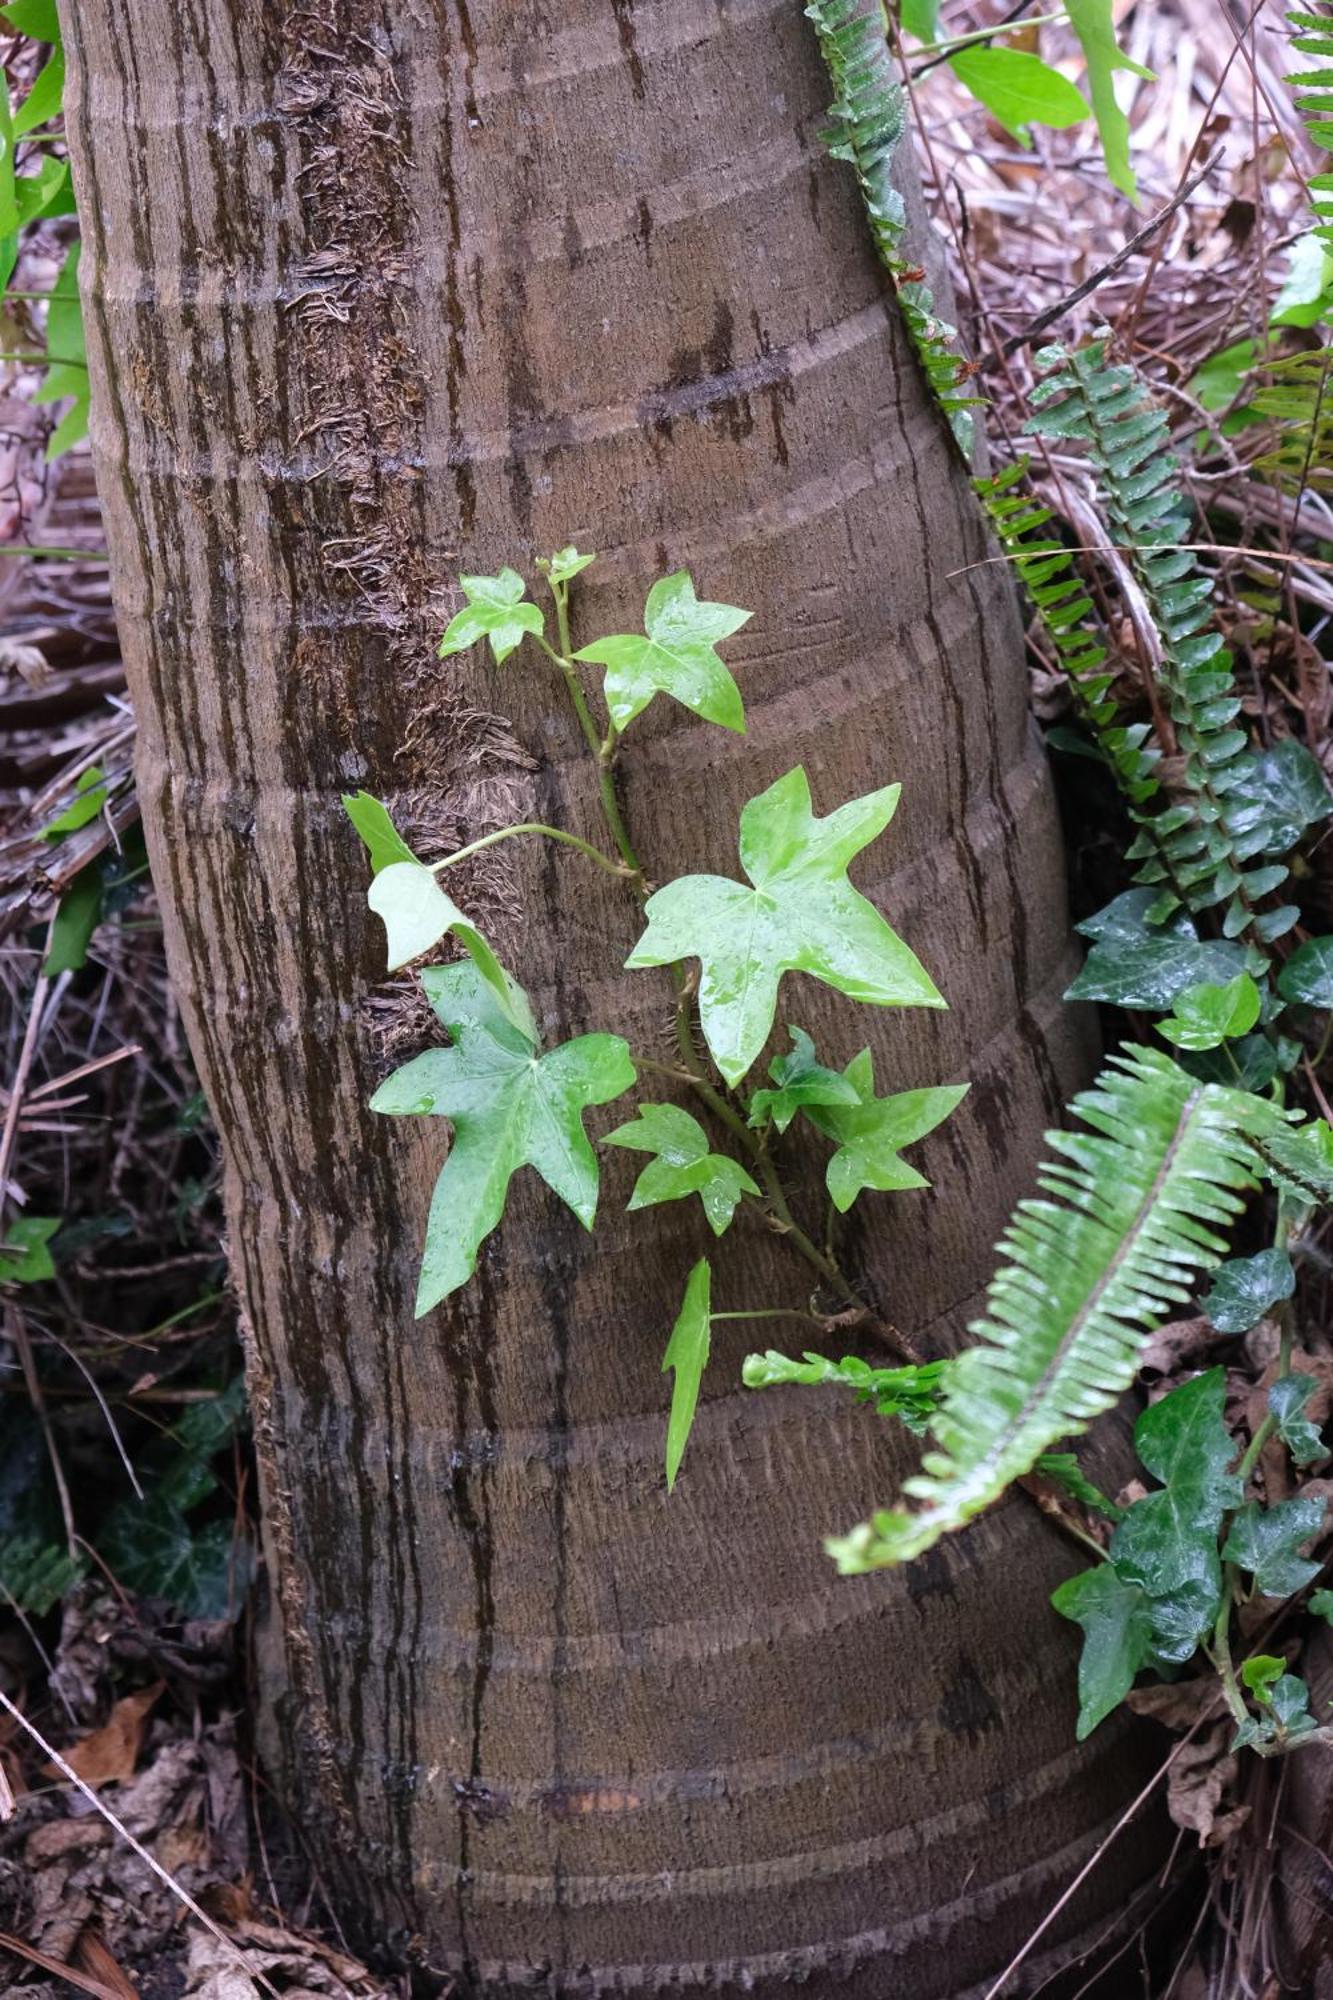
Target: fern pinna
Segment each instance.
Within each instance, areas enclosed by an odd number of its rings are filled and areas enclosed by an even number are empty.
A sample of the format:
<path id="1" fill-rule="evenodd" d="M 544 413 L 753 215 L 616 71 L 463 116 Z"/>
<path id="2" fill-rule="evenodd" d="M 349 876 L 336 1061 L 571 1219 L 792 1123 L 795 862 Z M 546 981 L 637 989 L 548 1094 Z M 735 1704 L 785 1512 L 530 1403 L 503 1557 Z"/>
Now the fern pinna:
<path id="1" fill-rule="evenodd" d="M 1142 830 L 1130 850 L 1140 881 L 1161 885 L 1151 920 L 1167 919 L 1185 902 L 1194 911 L 1225 904 L 1223 932 L 1268 943 L 1290 929 L 1299 914 L 1294 904 L 1261 911 L 1257 904 L 1285 880 L 1288 870 L 1280 861 L 1251 865 L 1269 852 L 1273 835 L 1262 802 L 1254 793 L 1246 733 L 1235 724 L 1241 709 L 1231 670 L 1231 657 L 1212 620 L 1212 581 L 1189 550 L 1191 515 L 1177 488 L 1178 471 L 1164 414 L 1148 397 L 1133 368 L 1107 361 L 1105 337 L 1078 349 L 1047 348 L 1037 360 L 1049 372 L 1033 391 L 1032 433 L 1083 442 L 1095 473 L 1111 532 L 1130 563 L 1159 637 L 1161 653 L 1155 674 L 1183 761 L 1182 797 L 1157 816 L 1151 834 Z"/>
<path id="2" fill-rule="evenodd" d="M 1253 409 L 1277 427 L 1273 445 L 1255 461 L 1255 469 L 1289 492 L 1328 491 L 1333 480 L 1333 350 L 1325 345 L 1277 358 L 1264 358 L 1262 381 L 1253 394 Z M 1285 78 L 1313 144 L 1326 152 L 1333 151 L 1333 68 L 1297 71 Z M 1333 16 L 1299 12 L 1287 16 L 1294 51 L 1333 64 Z M 1333 258 L 1333 172 L 1312 174 L 1307 183 L 1314 220 L 1313 233 L 1327 258 Z"/>
<path id="3" fill-rule="evenodd" d="M 1259 1166 L 1249 1135 L 1281 1123 L 1275 1107 L 1245 1092 L 1198 1081 L 1161 1052 L 1134 1048 L 1112 1057 L 1093 1088 L 1077 1097 L 1070 1108 L 1092 1131 L 1050 1133 L 1047 1140 L 1061 1158 L 1046 1164 L 1038 1179 L 1046 1197 L 1020 1201 L 1000 1247 L 1007 1259 L 990 1282 L 986 1316 L 969 1329 L 979 1341 L 948 1366 L 941 1404 L 930 1425 L 936 1445 L 904 1489 L 922 1508 L 883 1511 L 827 1546 L 844 1574 L 910 1561 L 988 1506 L 1057 1440 L 1082 1431 L 1133 1383 L 1144 1339 L 1172 1306 L 1189 1300 L 1193 1274 L 1216 1264 L 1227 1248 L 1219 1233 L 1239 1214 Z"/>
<path id="4" fill-rule="evenodd" d="M 1024 459 L 974 483 L 998 539 L 1040 617 L 1059 668 L 1067 678 L 1075 711 L 1116 780 L 1134 821 L 1156 845 L 1155 822 L 1147 807 L 1161 793 L 1157 772 L 1162 752 L 1150 744 L 1151 728 L 1147 723 L 1121 724 L 1111 691 L 1114 675 L 1104 670 L 1108 651 L 1095 626 L 1095 609 L 1067 545 L 1047 532 L 1054 513 L 1029 488 L 1029 461 Z M 1158 852 L 1169 871 L 1169 858 Z"/>
<path id="5" fill-rule="evenodd" d="M 887 23 L 882 0 L 810 0 L 804 11 L 814 26 L 822 54 L 836 93 L 825 138 L 832 156 L 850 164 L 856 173 L 881 264 L 891 277 L 907 328 L 932 390 L 965 454 L 970 453 L 974 435 L 971 409 L 981 400 L 958 392 L 967 368 L 956 349 L 957 331 L 936 313 L 933 297 L 921 271 L 903 255 L 906 218 L 903 199 L 892 180 L 892 161 L 905 133 L 905 94 L 897 79 L 887 40 Z"/>

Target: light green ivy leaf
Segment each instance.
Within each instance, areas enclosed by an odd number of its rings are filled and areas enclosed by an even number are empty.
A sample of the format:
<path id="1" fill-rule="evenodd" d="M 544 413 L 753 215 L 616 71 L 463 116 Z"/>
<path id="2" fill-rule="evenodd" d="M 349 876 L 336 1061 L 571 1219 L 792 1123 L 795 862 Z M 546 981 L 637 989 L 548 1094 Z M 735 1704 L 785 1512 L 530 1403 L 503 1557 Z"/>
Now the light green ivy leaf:
<path id="1" fill-rule="evenodd" d="M 937 1409 L 943 1377 L 950 1364 L 946 1361 L 889 1368 L 873 1367 L 861 1357 L 847 1356 L 838 1361 L 807 1351 L 798 1362 L 775 1350 L 747 1355 L 741 1369 L 744 1386 L 755 1389 L 786 1385 L 829 1386 L 852 1389 L 860 1403 L 873 1403 L 878 1416 L 897 1416 L 914 1434 L 923 1434 Z"/>
<path id="2" fill-rule="evenodd" d="M 678 1106 L 649 1103 L 639 1106 L 637 1117 L 606 1135 L 605 1144 L 657 1155 L 639 1176 L 627 1208 L 634 1210 L 698 1194 L 714 1234 L 721 1236 L 729 1226 L 742 1194 L 760 1195 L 760 1188 L 736 1160 L 711 1152 L 707 1134 L 697 1120 Z"/>
<path id="3" fill-rule="evenodd" d="M 81 243 L 76 239 L 70 248 L 51 291 L 47 314 L 47 369 L 41 386 L 32 400 L 42 404 L 70 400 L 70 406 L 53 431 L 44 455 L 51 462 L 87 436 L 90 404 L 90 386 L 82 312 L 78 292 L 78 271 Z"/>
<path id="4" fill-rule="evenodd" d="M 950 59 L 950 66 L 969 92 L 1025 147 L 1031 145 L 1030 127 L 1033 122 L 1061 129 L 1078 122 L 1089 114 L 1088 102 L 1074 84 L 1035 55 L 1023 51 L 993 46 L 973 46 L 958 50 Z"/>
<path id="5" fill-rule="evenodd" d="M 851 1060 L 842 1074 L 858 1095 L 856 1105 L 807 1105 L 806 1116 L 826 1135 L 839 1143 L 827 1167 L 826 1180 L 830 1197 L 838 1211 L 846 1213 L 862 1190 L 895 1191 L 928 1187 L 926 1177 L 900 1157 L 902 1148 L 918 1141 L 947 1118 L 967 1093 L 968 1085 L 926 1087 L 877 1098 L 874 1091 L 873 1056 L 867 1048 Z"/>
<path id="6" fill-rule="evenodd" d="M 342 805 L 368 852 L 373 873 L 377 874 L 394 863 L 402 862 L 420 865 L 418 858 L 398 830 L 386 806 L 378 799 L 363 790 L 353 794 L 342 794 Z"/>
<path id="7" fill-rule="evenodd" d="M 843 1074 L 818 1062 L 813 1040 L 803 1028 L 789 1026 L 793 1047 L 788 1054 L 773 1058 L 767 1071 L 775 1087 L 756 1090 L 750 1098 L 748 1123 L 754 1128 L 771 1121 L 780 1135 L 785 1132 L 799 1110 L 810 1105 L 856 1105 L 859 1101 L 855 1086 Z"/>
<path id="8" fill-rule="evenodd" d="M 757 1058 L 772 1027 L 781 975 L 792 970 L 806 971 L 854 999 L 870 1004 L 944 1007 L 946 1003 L 916 957 L 847 878 L 847 865 L 889 823 L 901 789 L 895 784 L 843 806 L 822 820 L 813 815 L 807 774 L 799 766 L 744 806 L 740 820 L 740 859 L 752 887 L 712 875 L 683 876 L 655 893 L 645 907 L 649 925 L 627 961 L 629 968 L 669 964 L 693 957 L 701 960 L 700 1017 L 706 1041 L 728 1084 L 738 1084 Z"/>
<path id="9" fill-rule="evenodd" d="M 1156 1024 L 1163 1037 L 1177 1047 L 1194 1052 L 1213 1050 L 1227 1040 L 1246 1035 L 1260 1018 L 1261 998 L 1259 987 L 1248 972 L 1242 972 L 1223 985 L 1204 983 L 1186 989 L 1175 998 L 1172 1014 Z"/>
<path id="10" fill-rule="evenodd" d="M 539 607 L 525 599 L 525 585 L 520 575 L 507 565 L 496 577 L 460 576 L 459 584 L 468 602 L 450 621 L 438 648 L 441 659 L 465 651 L 485 637 L 497 664 L 502 664 L 520 645 L 525 635 L 544 633 L 544 617 Z"/>
<path id="11" fill-rule="evenodd" d="M 749 620 L 751 613 L 729 605 L 698 600 L 690 574 L 681 570 L 653 584 L 645 604 L 645 635 L 614 635 L 592 642 L 574 655 L 577 659 L 606 666 L 605 693 L 608 709 L 617 729 L 623 731 L 659 692 L 668 694 L 700 717 L 742 734 L 745 727 L 742 699 L 732 675 L 715 649 L 718 641 L 731 635 Z"/>
<path id="12" fill-rule="evenodd" d="M 571 543 L 558 551 L 548 560 L 547 572 L 553 584 L 568 582 L 583 571 L 596 560 L 596 552 L 582 553 Z"/>
<path id="13" fill-rule="evenodd" d="M 703 1373 L 708 1361 L 711 1342 L 711 1271 L 707 1258 L 699 1260 L 689 1274 L 683 1301 L 663 1358 L 662 1371 L 674 1373 L 666 1446 L 666 1472 L 668 1491 L 672 1492 L 695 1417 Z"/>
<path id="14" fill-rule="evenodd" d="M 19 1216 L 10 1220 L 0 1233 L 0 1284 L 41 1282 L 55 1276 L 55 1267 L 48 1245 L 63 1224 L 60 1217 Z"/>
<path id="15" fill-rule="evenodd" d="M 428 1049 L 393 1073 L 375 1093 L 370 1108 L 393 1115 L 439 1115 L 450 1119 L 454 1138 L 433 1195 L 416 1306 L 418 1318 L 467 1282 L 475 1267 L 479 1246 L 501 1220 L 511 1177 L 526 1164 L 591 1228 L 598 1196 L 598 1163 L 581 1121 L 588 1106 L 609 1102 L 633 1084 L 636 1076 L 627 1046 L 619 1036 L 595 1032 L 540 1054 L 501 1009 L 494 991 L 473 965 L 433 967 L 430 998 L 455 1039 L 448 1049 Z"/>
<path id="16" fill-rule="evenodd" d="M 366 900 L 386 926 L 388 971 L 398 970 L 438 944 L 446 934 L 453 934 L 463 946 L 492 993 L 501 1010 L 529 1043 L 535 1045 L 539 1039 L 528 998 L 516 980 L 505 970 L 486 938 L 442 889 L 433 871 L 415 860 L 388 862 L 374 877 Z"/>

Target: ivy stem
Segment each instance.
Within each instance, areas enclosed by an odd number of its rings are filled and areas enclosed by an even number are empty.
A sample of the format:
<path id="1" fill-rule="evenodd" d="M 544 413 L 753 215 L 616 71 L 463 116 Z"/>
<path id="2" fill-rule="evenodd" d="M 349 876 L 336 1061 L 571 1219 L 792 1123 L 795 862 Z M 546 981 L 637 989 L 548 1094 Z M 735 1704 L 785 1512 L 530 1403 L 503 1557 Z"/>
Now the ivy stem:
<path id="1" fill-rule="evenodd" d="M 601 735 L 591 712 L 572 654 L 567 586 L 551 582 L 561 649 L 557 652 L 541 634 L 538 642 L 563 676 L 577 719 L 596 766 L 602 810 L 610 833 L 641 900 L 646 901 L 649 894 L 646 878 L 630 838 L 615 790 L 612 761 L 618 736 L 613 723 L 609 722 L 606 738 Z"/>
<path id="2" fill-rule="evenodd" d="M 763 1189 L 763 1207 L 772 1228 L 784 1237 L 848 1307 L 871 1322 L 884 1342 L 909 1362 L 921 1366 L 922 1358 L 899 1328 L 872 1312 L 855 1292 L 833 1257 L 820 1249 L 794 1219 L 778 1174 L 760 1140 L 751 1132 L 742 1116 L 712 1081 L 693 1043 L 695 979 L 673 964 L 669 969 L 676 994 L 675 1035 L 689 1085 L 750 1157 Z M 629 881 L 644 903 L 650 891 L 617 799 L 612 766 L 620 735 L 609 718 L 606 737 L 599 735 L 572 654 L 567 584 L 547 577 L 556 612 L 559 651 L 541 634 L 532 635 L 563 677 L 581 729 L 597 768 L 602 806 L 608 829 L 625 865 L 618 867 L 596 849 L 587 849 L 606 869 Z M 573 836 L 562 836 L 573 844 L 587 847 Z"/>
<path id="3" fill-rule="evenodd" d="M 622 880 L 627 880 L 630 870 L 587 841 L 565 830 L 541 823 L 519 823 L 504 827 L 472 842 L 431 865 L 432 872 L 438 873 L 488 848 L 517 835 L 540 835 L 574 848 L 607 872 Z"/>
<path id="4" fill-rule="evenodd" d="M 1235 1564 L 1227 1563 L 1224 1568 L 1221 1601 L 1214 1629 L 1211 1652 L 1231 1714 L 1236 1721 L 1242 1724 L 1248 1720 L 1248 1712 L 1236 1677 L 1230 1648 L 1229 1633 L 1232 1608 L 1238 1573 Z"/>

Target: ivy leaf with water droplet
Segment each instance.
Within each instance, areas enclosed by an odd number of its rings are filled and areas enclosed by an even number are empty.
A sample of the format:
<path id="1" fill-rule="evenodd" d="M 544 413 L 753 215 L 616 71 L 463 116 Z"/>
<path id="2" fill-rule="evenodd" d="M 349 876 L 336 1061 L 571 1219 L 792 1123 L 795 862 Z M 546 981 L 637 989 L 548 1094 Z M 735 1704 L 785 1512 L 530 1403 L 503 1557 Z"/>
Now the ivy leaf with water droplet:
<path id="1" fill-rule="evenodd" d="M 496 577 L 460 576 L 459 584 L 468 602 L 450 621 L 438 648 L 441 659 L 466 650 L 485 637 L 497 664 L 503 664 L 528 634 L 541 635 L 544 631 L 544 618 L 540 608 L 526 599 L 523 578 L 512 568 L 504 567 Z"/>
<path id="2" fill-rule="evenodd" d="M 1221 1574 L 1217 1539 L 1223 1515 L 1242 1500 L 1240 1481 L 1228 1468 L 1238 1450 L 1223 1420 L 1226 1372 L 1219 1366 L 1178 1387 L 1140 1415 L 1135 1426 L 1135 1443 L 1141 1463 L 1164 1484 L 1133 1503 L 1111 1537 L 1110 1556 L 1118 1574 L 1160 1602 L 1154 1613 L 1154 1646 L 1161 1657 L 1183 1663 L 1210 1628 L 1220 1596 Z"/>
<path id="3" fill-rule="evenodd" d="M 839 1212 L 846 1212 L 862 1190 L 895 1191 L 928 1187 L 929 1181 L 915 1168 L 901 1158 L 901 1149 L 918 1141 L 950 1115 L 967 1092 L 969 1085 L 927 1087 L 877 1098 L 874 1091 L 873 1056 L 867 1048 L 850 1061 L 842 1075 L 856 1092 L 856 1105 L 807 1105 L 805 1114 L 818 1129 L 838 1142 L 838 1149 L 828 1164 L 826 1179 L 830 1197 Z"/>
<path id="4" fill-rule="evenodd" d="M 755 1090 L 749 1102 L 749 1125 L 756 1128 L 771 1120 L 779 1134 L 784 1133 L 800 1109 L 809 1106 L 854 1105 L 859 1101 L 855 1086 L 845 1075 L 818 1062 L 813 1040 L 802 1027 L 789 1026 L 793 1047 L 788 1054 L 776 1057 L 767 1068 L 775 1088 Z"/>
<path id="5" fill-rule="evenodd" d="M 1229 1335 L 1248 1332 L 1278 1303 L 1293 1296 L 1295 1286 L 1295 1272 L 1288 1253 L 1280 1248 L 1271 1248 L 1248 1258 L 1229 1259 L 1218 1267 L 1210 1292 L 1203 1302 L 1205 1312 L 1218 1332 Z"/>
<path id="6" fill-rule="evenodd" d="M 671 696 L 700 717 L 742 734 L 745 727 L 743 704 L 734 679 L 716 649 L 716 643 L 737 631 L 752 614 L 731 605 L 698 600 L 690 574 L 681 570 L 655 583 L 645 600 L 645 635 L 612 635 L 591 643 L 574 655 L 577 659 L 606 666 L 605 699 L 616 728 L 622 732 L 659 691 Z"/>
<path id="7" fill-rule="evenodd" d="M 1278 1436 L 1287 1447 L 1295 1464 L 1299 1466 L 1310 1465 L 1327 1456 L 1328 1452 L 1319 1427 L 1304 1413 L 1318 1386 L 1316 1376 L 1294 1372 L 1280 1378 L 1271 1386 L 1268 1396 L 1268 1408 L 1276 1421 Z"/>
<path id="8" fill-rule="evenodd" d="M 1084 967 L 1065 994 L 1066 999 L 1095 1000 L 1126 1007 L 1165 1011 L 1184 990 L 1206 981 L 1221 984 L 1245 968 L 1244 948 L 1233 942 L 1199 938 L 1193 922 L 1180 912 L 1163 925 L 1149 924 L 1147 913 L 1157 899 L 1155 890 L 1135 889 L 1121 893 L 1108 907 L 1076 926 L 1081 934 L 1094 940 Z"/>
<path id="9" fill-rule="evenodd" d="M 889 824 L 901 790 L 896 784 L 841 806 L 823 820 L 813 816 L 807 773 L 799 766 L 744 806 L 740 818 L 739 858 L 752 887 L 714 875 L 683 876 L 655 893 L 645 906 L 649 926 L 626 962 L 631 968 L 669 964 L 696 957 L 701 961 L 699 1008 L 704 1037 L 727 1083 L 737 1084 L 758 1058 L 772 1026 L 782 974 L 804 970 L 857 1001 L 879 1005 L 944 1007 L 946 1003 L 914 954 L 846 877 L 848 864 Z"/>
<path id="10" fill-rule="evenodd" d="M 1105 1563 L 1069 1578 L 1052 1593 L 1051 1604 L 1060 1614 L 1083 1627 L 1084 1641 L 1078 1673 L 1080 1707 L 1076 1735 L 1081 1742 L 1125 1699 L 1139 1670 L 1153 1659 L 1151 1608 L 1142 1588 L 1123 1579 L 1111 1564 Z"/>
<path id="11" fill-rule="evenodd" d="M 432 968 L 429 997 L 453 1037 L 452 1047 L 427 1050 L 394 1072 L 375 1093 L 370 1108 L 394 1115 L 440 1115 L 450 1119 L 454 1137 L 432 1199 L 416 1305 L 418 1318 L 463 1285 L 474 1271 L 479 1247 L 501 1219 L 511 1178 L 523 1165 L 530 1165 L 590 1230 L 595 1216 L 599 1178 L 597 1158 L 582 1125 L 587 1108 L 611 1101 L 634 1083 L 635 1071 L 626 1043 L 615 1035 L 594 1032 L 540 1054 L 501 1009 L 496 993 L 472 964 Z"/>
<path id="12" fill-rule="evenodd" d="M 674 1373 L 666 1446 L 666 1474 L 669 1493 L 673 1489 L 696 1412 L 702 1376 L 709 1357 L 711 1342 L 711 1270 L 707 1258 L 699 1260 L 690 1272 L 682 1304 L 663 1358 L 662 1371 Z"/>
<path id="13" fill-rule="evenodd" d="M 1299 1496 L 1265 1507 L 1251 1499 L 1234 1514 L 1221 1557 L 1253 1574 L 1256 1587 L 1263 1596 L 1288 1597 L 1318 1575 L 1321 1565 L 1298 1555 L 1299 1547 L 1321 1530 L 1326 1510 L 1323 1499 Z"/>
<path id="14" fill-rule="evenodd" d="M 744 1192 L 758 1197 L 760 1189 L 746 1170 L 731 1157 L 711 1152 L 707 1134 L 697 1120 L 678 1106 L 648 1103 L 640 1106 L 636 1118 L 606 1135 L 605 1144 L 657 1155 L 638 1178 L 627 1208 L 634 1210 L 698 1194 L 715 1235 L 723 1235 Z"/>

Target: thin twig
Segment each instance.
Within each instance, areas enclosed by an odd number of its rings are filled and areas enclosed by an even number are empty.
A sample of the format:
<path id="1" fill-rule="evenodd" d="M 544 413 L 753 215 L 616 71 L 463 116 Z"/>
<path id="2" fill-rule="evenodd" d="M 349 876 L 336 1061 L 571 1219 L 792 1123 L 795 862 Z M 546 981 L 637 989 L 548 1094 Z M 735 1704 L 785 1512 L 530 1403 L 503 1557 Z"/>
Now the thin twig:
<path id="1" fill-rule="evenodd" d="M 127 1844 L 182 1905 L 225 1949 L 249 1978 L 277 2000 L 282 2000 L 276 1988 L 265 1975 L 133 1834 L 90 1786 L 85 1782 L 1 1688 L 0 1706 L 18 1725 L 61 1775 Z M 68 1976 L 62 1966 L 60 1976 Z"/>
<path id="2" fill-rule="evenodd" d="M 1218 157 L 1214 153 L 1195 174 L 1110 259 L 1070 292 L 1042 312 L 1024 328 L 1003 342 L 1002 355 L 1006 359 L 1039 336 L 1110 277 L 1114 276 L 1175 212 L 1211 171 Z M 998 364 L 992 357 L 986 357 L 978 365 L 983 373 Z"/>

